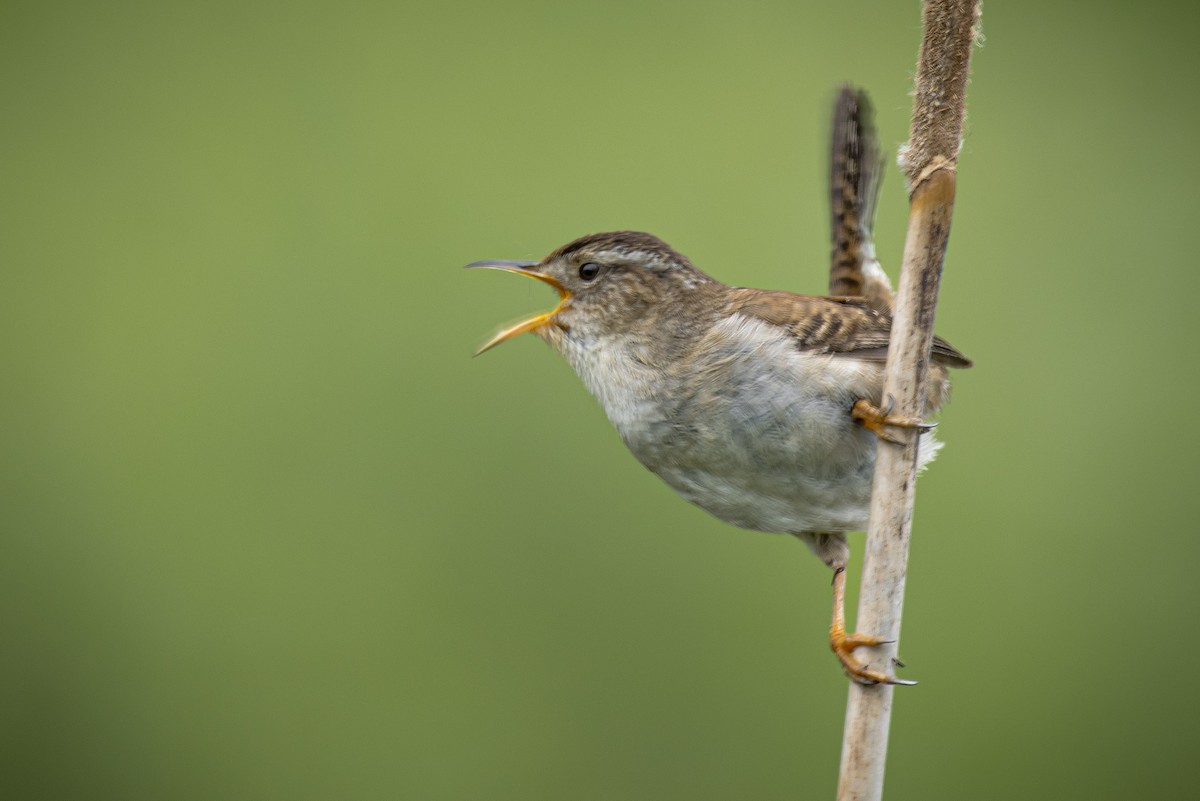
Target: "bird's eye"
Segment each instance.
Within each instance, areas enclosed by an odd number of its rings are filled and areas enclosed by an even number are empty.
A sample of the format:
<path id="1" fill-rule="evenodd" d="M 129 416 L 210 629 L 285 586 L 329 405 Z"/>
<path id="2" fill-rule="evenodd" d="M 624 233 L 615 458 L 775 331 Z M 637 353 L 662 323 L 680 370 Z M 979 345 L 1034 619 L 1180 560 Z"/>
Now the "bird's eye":
<path id="1" fill-rule="evenodd" d="M 603 271 L 603 266 L 594 262 L 586 262 L 579 269 L 579 277 L 584 281 L 589 282 L 595 280 Z"/>

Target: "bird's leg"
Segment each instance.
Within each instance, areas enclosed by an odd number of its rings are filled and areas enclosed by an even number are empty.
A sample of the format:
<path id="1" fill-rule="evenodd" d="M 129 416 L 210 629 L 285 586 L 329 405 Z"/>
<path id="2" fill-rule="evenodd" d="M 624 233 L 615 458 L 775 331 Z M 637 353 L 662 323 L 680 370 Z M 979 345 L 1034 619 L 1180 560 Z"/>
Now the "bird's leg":
<path id="1" fill-rule="evenodd" d="M 854 657 L 853 651 L 860 646 L 876 646 L 887 642 L 878 637 L 855 633 L 847 633 L 845 629 L 845 566 L 835 568 L 833 582 L 833 610 L 830 634 L 830 647 L 842 665 L 847 676 L 858 683 L 866 685 L 880 684 L 915 685 L 915 681 L 902 680 L 874 670 Z"/>
<path id="2" fill-rule="evenodd" d="M 865 399 L 858 399 L 851 409 L 851 418 L 876 434 L 880 439 L 893 444 L 901 445 L 906 443 L 896 437 L 889 431 L 891 427 L 916 429 L 923 433 L 936 427 L 937 423 L 927 422 L 919 419 L 891 415 L 895 400 L 889 394 L 886 404 L 882 409 Z"/>

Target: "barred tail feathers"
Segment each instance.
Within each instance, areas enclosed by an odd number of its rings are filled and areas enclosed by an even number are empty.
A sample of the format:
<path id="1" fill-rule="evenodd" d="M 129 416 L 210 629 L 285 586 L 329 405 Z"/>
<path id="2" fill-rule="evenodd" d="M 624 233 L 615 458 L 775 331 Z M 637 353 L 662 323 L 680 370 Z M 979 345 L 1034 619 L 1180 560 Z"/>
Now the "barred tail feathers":
<path id="1" fill-rule="evenodd" d="M 832 251 L 829 292 L 833 296 L 863 296 L 880 311 L 891 311 L 893 290 L 876 257 L 872 231 L 885 162 L 875 133 L 871 106 L 867 92 L 844 85 L 839 92 L 834 107 L 831 146 L 830 186 Z"/>

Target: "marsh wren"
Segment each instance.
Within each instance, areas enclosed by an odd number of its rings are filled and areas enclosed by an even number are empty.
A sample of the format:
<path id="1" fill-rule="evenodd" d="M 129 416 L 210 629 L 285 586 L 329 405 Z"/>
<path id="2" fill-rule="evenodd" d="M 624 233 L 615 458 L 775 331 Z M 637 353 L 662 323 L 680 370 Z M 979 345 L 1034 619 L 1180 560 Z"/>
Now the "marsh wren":
<path id="1" fill-rule="evenodd" d="M 838 249 L 858 248 L 860 295 L 823 297 L 729 286 L 700 271 L 689 259 L 652 234 L 629 231 L 590 234 L 562 246 L 538 262 L 481 261 L 466 266 L 498 269 L 534 278 L 551 286 L 561 298 L 555 308 L 500 331 L 478 353 L 526 332 L 533 333 L 560 352 L 596 398 L 634 456 L 686 500 L 730 524 L 752 530 L 796 535 L 835 572 L 831 646 L 850 678 L 863 683 L 908 683 L 862 663 L 852 653 L 859 646 L 880 644 L 878 638 L 844 632 L 844 569 L 849 555 L 846 532 L 866 529 L 876 449 L 894 438 L 895 427 L 921 429 L 917 459 L 923 467 L 941 446 L 922 421 L 890 417 L 882 391 L 884 361 L 889 343 L 891 288 L 874 259 L 869 236 L 874 157 L 860 153 L 840 191 L 835 183 L 833 282 L 838 281 Z M 934 338 L 925 412 L 936 413 L 948 395 L 947 367 L 968 367 L 971 362 L 944 340 Z"/>

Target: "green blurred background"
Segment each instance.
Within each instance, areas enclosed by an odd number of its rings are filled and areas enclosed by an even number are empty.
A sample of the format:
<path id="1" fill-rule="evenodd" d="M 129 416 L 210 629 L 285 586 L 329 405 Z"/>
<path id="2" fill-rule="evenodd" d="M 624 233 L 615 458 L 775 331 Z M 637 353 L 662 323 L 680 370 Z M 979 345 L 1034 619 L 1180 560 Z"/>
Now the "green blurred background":
<path id="1" fill-rule="evenodd" d="M 469 354 L 501 323 L 554 302 L 537 283 L 458 269 L 476 258 L 536 258 L 581 233 L 625 227 L 654 231 L 729 283 L 822 292 L 826 272 L 825 139 L 832 89 L 848 78 L 872 91 L 885 145 L 905 140 L 920 11 L 918 3 L 6 3 L 0 18 L 3 174 L 0 184 L 0 433 L 1 797 L 16 799 L 780 799 L 833 797 L 847 684 L 827 650 L 829 573 L 791 538 L 740 532 L 683 503 L 634 461 L 564 362 L 530 336 L 473 361 Z M 941 420 L 948 447 L 920 485 L 902 649 L 919 687 L 898 692 L 888 773 L 889 799 L 1144 798 L 1190 795 L 1198 737 L 1196 525 L 1197 276 L 1195 272 L 1197 4 L 986 4 L 986 47 L 977 51 L 939 331 L 976 360 Z M 880 209 L 880 253 L 893 271 L 902 245 L 907 202 L 891 168 Z"/>

